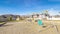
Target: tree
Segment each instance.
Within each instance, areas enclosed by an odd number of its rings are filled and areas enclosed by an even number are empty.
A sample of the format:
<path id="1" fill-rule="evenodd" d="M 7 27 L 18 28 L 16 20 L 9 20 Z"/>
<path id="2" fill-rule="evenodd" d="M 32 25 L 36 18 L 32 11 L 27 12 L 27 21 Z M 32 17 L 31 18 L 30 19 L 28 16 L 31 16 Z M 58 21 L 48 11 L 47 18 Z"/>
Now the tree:
<path id="1" fill-rule="evenodd" d="M 47 11 L 43 11 L 45 12 L 43 13 L 45 16 L 49 16 L 48 10 L 45 10 Z"/>

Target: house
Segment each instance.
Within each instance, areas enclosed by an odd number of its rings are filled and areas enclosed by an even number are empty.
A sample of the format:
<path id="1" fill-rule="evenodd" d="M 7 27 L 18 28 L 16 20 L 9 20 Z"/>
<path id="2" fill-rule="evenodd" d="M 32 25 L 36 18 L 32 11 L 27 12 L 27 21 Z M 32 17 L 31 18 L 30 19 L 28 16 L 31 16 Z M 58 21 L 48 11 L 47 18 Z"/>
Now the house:
<path id="1" fill-rule="evenodd" d="M 47 20 L 60 20 L 60 15 L 53 15 L 55 16 L 47 17 Z"/>
<path id="2" fill-rule="evenodd" d="M 0 21 L 7 21 L 5 20 L 9 21 L 16 20 L 20 20 L 20 16 L 18 15 L 7 14 L 5 15 L 1 15 L 0 17 Z"/>
<path id="3" fill-rule="evenodd" d="M 20 20 L 20 16 L 18 15 L 12 15 L 11 18 L 11 20 Z"/>
<path id="4" fill-rule="evenodd" d="M 16 15 L 16 20 L 19 21 L 21 17 L 18 15 Z"/>
<path id="5" fill-rule="evenodd" d="M 4 22 L 9 20 L 5 17 L 1 16 L 0 16 L 0 22 Z"/>

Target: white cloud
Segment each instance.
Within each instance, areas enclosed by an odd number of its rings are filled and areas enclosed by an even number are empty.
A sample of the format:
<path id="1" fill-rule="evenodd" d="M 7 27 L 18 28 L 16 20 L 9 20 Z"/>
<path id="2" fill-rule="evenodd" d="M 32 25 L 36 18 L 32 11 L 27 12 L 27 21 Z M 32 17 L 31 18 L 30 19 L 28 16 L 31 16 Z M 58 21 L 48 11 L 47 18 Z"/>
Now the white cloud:
<path id="1" fill-rule="evenodd" d="M 60 10 L 57 10 L 52 8 L 48 10 L 50 15 L 59 15 L 59 12 Z"/>

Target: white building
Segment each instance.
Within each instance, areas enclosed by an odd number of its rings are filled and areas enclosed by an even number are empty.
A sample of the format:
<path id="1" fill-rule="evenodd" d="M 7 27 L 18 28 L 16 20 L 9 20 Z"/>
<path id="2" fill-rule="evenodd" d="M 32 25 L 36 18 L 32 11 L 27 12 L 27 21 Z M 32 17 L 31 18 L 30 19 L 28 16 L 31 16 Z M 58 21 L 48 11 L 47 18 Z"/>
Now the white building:
<path id="1" fill-rule="evenodd" d="M 47 20 L 60 20 L 60 16 L 56 15 L 57 16 L 47 17 Z"/>

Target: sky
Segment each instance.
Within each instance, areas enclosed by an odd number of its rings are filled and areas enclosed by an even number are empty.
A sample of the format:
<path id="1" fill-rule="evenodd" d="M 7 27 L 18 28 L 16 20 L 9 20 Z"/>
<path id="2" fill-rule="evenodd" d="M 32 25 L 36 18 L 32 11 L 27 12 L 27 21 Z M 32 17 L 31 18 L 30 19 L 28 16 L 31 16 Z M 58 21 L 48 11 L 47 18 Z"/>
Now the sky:
<path id="1" fill-rule="evenodd" d="M 60 8 L 60 0 L 0 0 L 0 15 L 3 14 L 12 14 L 23 15 L 35 13 L 41 13 L 43 11 L 48 10 L 50 14 L 59 14 Z"/>

